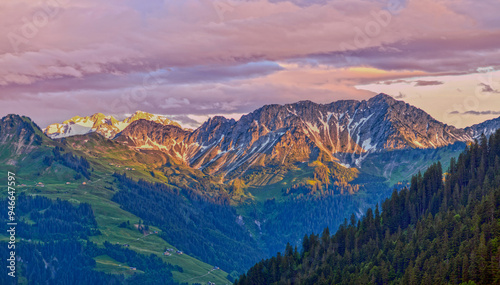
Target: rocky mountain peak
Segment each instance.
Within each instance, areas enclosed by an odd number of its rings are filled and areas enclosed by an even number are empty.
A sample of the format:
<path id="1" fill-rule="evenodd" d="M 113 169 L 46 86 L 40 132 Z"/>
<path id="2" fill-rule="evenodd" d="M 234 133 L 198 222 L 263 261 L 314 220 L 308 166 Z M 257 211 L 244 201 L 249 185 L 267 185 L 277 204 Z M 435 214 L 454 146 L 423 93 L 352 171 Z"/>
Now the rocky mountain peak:
<path id="1" fill-rule="evenodd" d="M 488 137 L 494 133 L 497 129 L 500 129 L 500 117 L 494 119 L 488 120 L 482 123 L 476 124 L 469 127 L 465 128 L 465 132 L 472 137 L 476 139 L 480 137 L 483 134 Z"/>
<path id="2" fill-rule="evenodd" d="M 464 130 L 441 123 L 422 110 L 404 102 L 397 100 L 386 94 L 379 94 L 366 101 L 342 100 L 326 104 L 318 104 L 308 100 L 286 105 L 266 105 L 236 120 L 218 116 L 210 118 L 194 131 L 187 131 L 159 116 L 139 111 L 119 124 L 116 140 L 136 149 L 149 150 L 160 150 L 191 167 L 203 170 L 207 173 L 231 177 L 241 175 L 252 168 L 312 161 L 318 156 L 342 163 L 347 166 L 360 166 L 366 154 L 403 149 L 443 147 L 458 142 L 471 141 L 477 132 L 485 132 L 495 127 L 500 127 L 500 119 Z M 103 119 L 100 115 L 95 117 Z"/>
<path id="3" fill-rule="evenodd" d="M 81 135 L 96 132 L 108 138 L 112 138 L 114 137 L 132 123 L 142 119 L 155 122 L 164 125 L 174 125 L 180 128 L 180 125 L 164 116 L 152 114 L 142 111 L 138 111 L 121 121 L 118 120 L 112 116 L 107 116 L 101 113 L 97 113 L 90 116 L 82 117 L 76 116 L 69 120 L 64 121 L 62 124 L 53 124 L 44 129 L 45 134 L 54 139 L 77 135 Z"/>
<path id="4" fill-rule="evenodd" d="M 373 97 L 371 97 L 368 101 L 369 103 L 376 104 L 386 103 L 391 105 L 396 103 L 399 102 L 405 103 L 403 101 L 399 101 L 395 99 L 391 96 L 384 93 L 381 93 Z"/>
<path id="5" fill-rule="evenodd" d="M 159 150 L 168 154 L 172 157 L 183 163 L 187 161 L 188 150 L 187 149 L 187 143 L 190 132 L 186 131 L 179 127 L 174 125 L 164 125 L 156 122 L 143 119 L 140 119 L 133 122 L 129 125 L 121 132 L 116 136 L 115 140 L 130 147 L 145 150 Z"/>
<path id="6" fill-rule="evenodd" d="M 10 148 L 12 152 L 17 155 L 29 153 L 33 149 L 42 144 L 44 135 L 39 127 L 27 117 L 11 114 L 0 119 L 0 148 Z M 15 163 L 15 161 L 6 163 L 10 164 Z"/>
<path id="7" fill-rule="evenodd" d="M 178 123 L 171 120 L 166 117 L 161 115 L 157 115 L 142 111 L 136 111 L 135 113 L 131 115 L 123 121 L 124 123 L 129 124 L 135 121 L 143 119 L 146 120 L 155 122 L 164 125 L 174 125 L 178 127 L 181 127 Z"/>

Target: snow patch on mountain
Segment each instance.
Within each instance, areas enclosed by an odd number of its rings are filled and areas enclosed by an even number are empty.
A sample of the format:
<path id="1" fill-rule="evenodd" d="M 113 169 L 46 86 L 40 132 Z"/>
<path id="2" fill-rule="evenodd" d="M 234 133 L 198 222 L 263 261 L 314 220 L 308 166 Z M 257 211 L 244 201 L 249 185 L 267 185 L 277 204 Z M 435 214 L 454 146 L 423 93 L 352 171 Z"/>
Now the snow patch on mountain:
<path id="1" fill-rule="evenodd" d="M 142 111 L 138 111 L 121 121 L 119 121 L 112 116 L 106 116 L 100 113 L 97 113 L 91 116 L 83 117 L 75 117 L 60 124 L 58 123 L 50 125 L 43 130 L 46 135 L 53 139 L 57 139 L 71 136 L 88 134 L 89 133 L 96 132 L 108 138 L 114 138 L 119 133 L 132 123 L 138 120 L 143 119 L 164 125 L 171 125 L 180 126 L 180 125 L 164 116 L 152 114 Z"/>

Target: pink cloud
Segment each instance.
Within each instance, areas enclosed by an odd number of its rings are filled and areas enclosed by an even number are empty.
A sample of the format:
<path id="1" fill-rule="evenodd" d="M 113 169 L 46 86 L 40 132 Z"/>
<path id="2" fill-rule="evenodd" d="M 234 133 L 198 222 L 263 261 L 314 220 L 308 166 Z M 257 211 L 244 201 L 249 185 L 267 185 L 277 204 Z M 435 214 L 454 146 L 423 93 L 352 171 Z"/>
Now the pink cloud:
<path id="1" fill-rule="evenodd" d="M 185 110 L 176 110 L 175 115 L 191 114 L 242 113 L 266 103 L 285 103 L 306 99 L 324 102 L 347 98 L 366 98 L 374 93 L 354 88 L 359 84 L 427 75 L 468 73 L 480 66 L 500 66 L 500 31 L 495 11 L 500 9 L 498 1 L 473 2 L 468 0 L 407 0 L 398 13 L 389 14 L 388 2 L 363 0 L 345 1 L 241 1 L 223 0 L 225 10 L 212 5 L 213 0 L 160 1 L 118 0 L 103 1 L 93 0 L 69 1 L 63 0 L 37 1 L 4 0 L 0 4 L 0 59 L 0 114 L 14 111 L 31 113 L 45 123 L 58 120 L 75 108 L 84 113 L 114 111 L 111 105 L 135 88 L 141 88 L 144 76 L 152 71 L 172 70 L 160 85 L 148 92 L 147 99 L 133 105 L 160 113 L 167 97 L 172 102 L 191 102 Z M 49 19 L 28 39 L 22 34 L 25 22 L 31 23 L 45 11 Z M 16 48 L 12 44 L 12 35 L 22 37 Z M 53 116 L 36 109 L 43 107 L 53 111 Z M 22 101 L 23 107 L 12 107 Z M 57 11 L 52 17 L 47 11 Z"/>

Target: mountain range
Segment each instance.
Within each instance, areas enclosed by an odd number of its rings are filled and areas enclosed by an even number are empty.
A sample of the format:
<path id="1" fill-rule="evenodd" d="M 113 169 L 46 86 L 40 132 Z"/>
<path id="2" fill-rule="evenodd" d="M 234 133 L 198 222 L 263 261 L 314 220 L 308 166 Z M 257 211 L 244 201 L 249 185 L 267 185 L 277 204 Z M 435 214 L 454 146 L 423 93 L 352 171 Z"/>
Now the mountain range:
<path id="1" fill-rule="evenodd" d="M 120 122 L 111 117 L 98 114 L 84 118 L 76 117 L 61 124 L 50 125 L 44 132 L 52 138 L 57 138 L 94 131 L 132 148 L 140 150 L 161 150 L 180 162 L 193 168 L 202 170 L 207 174 L 230 178 L 238 177 L 250 169 L 261 166 L 273 166 L 312 161 L 319 155 L 348 167 L 360 167 L 364 158 L 370 153 L 407 149 L 424 149 L 444 147 L 459 142 L 471 142 L 483 133 L 489 135 L 500 127 L 500 118 L 492 120 L 463 129 L 456 128 L 438 121 L 422 110 L 384 94 L 380 94 L 366 101 L 345 100 L 326 104 L 318 104 L 308 101 L 282 105 L 267 105 L 243 116 L 237 121 L 218 116 L 211 118 L 194 131 L 184 130 L 176 123 L 162 116 L 139 112 Z"/>
<path id="2" fill-rule="evenodd" d="M 46 135 L 53 139 L 62 138 L 77 135 L 81 135 L 96 132 L 108 138 L 113 138 L 120 132 L 133 122 L 142 119 L 154 122 L 163 125 L 172 125 L 180 127 L 180 125 L 161 115 L 156 115 L 141 111 L 138 111 L 121 121 L 119 121 L 112 116 L 107 116 L 101 113 L 97 113 L 91 116 L 82 117 L 76 116 L 61 123 L 52 124 L 43 130 Z"/>

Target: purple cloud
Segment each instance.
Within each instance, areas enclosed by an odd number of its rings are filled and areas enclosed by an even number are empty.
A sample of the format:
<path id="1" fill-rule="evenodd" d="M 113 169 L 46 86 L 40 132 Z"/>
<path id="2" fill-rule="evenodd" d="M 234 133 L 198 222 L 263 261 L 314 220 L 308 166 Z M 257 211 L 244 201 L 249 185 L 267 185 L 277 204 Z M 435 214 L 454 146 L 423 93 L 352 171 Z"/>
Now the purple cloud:
<path id="1" fill-rule="evenodd" d="M 492 88 L 490 85 L 484 83 L 480 83 L 479 86 L 482 86 L 482 92 L 487 93 L 493 93 L 500 94 L 500 91 Z"/>
<path id="2" fill-rule="evenodd" d="M 97 112 L 121 114 L 138 109 L 175 116 L 244 113 L 268 103 L 286 103 L 307 99 L 322 102 L 351 98 L 362 99 L 369 97 L 374 93 L 356 89 L 355 85 L 382 82 L 388 84 L 416 82 L 415 86 L 439 85 L 439 81 L 415 80 L 415 76 L 470 73 L 483 66 L 499 67 L 500 21 L 496 14 L 500 7 L 499 1 L 488 0 L 478 3 L 469 0 L 459 1 L 446 0 L 442 1 L 422 0 L 397 1 L 401 9 L 396 13 L 389 13 L 388 2 L 363 0 L 347 1 L 301 1 L 226 1 L 231 7 L 221 12 L 210 0 L 165 1 L 111 0 L 105 2 L 96 0 L 66 1 L 46 23 L 35 26 L 36 31 L 26 37 L 26 24 L 36 24 L 32 15 L 48 12 L 39 2 L 26 0 L 5 0 L 0 5 L 0 34 L 5 35 L 0 42 L 0 115 L 15 112 L 34 117 L 43 125 L 63 120 L 77 113 L 83 115 Z M 492 86 L 484 86 L 482 91 L 496 93 Z M 353 74 L 352 67 L 361 67 L 367 70 Z"/>
<path id="3" fill-rule="evenodd" d="M 441 85 L 445 83 L 441 81 L 429 81 L 421 80 L 417 80 L 415 86 L 430 86 Z"/>

